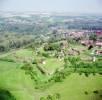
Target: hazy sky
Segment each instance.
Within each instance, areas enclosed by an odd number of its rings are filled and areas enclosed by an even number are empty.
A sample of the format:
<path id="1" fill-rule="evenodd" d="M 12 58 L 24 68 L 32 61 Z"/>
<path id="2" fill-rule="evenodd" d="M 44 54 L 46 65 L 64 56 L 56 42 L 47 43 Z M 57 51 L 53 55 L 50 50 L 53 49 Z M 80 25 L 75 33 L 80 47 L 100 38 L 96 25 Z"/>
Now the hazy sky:
<path id="1" fill-rule="evenodd" d="M 58 12 L 73 12 L 78 13 L 76 12 L 87 13 L 102 13 L 102 0 L 0 0 L 0 10 L 7 11 L 38 11 L 55 12 L 53 11 Z"/>

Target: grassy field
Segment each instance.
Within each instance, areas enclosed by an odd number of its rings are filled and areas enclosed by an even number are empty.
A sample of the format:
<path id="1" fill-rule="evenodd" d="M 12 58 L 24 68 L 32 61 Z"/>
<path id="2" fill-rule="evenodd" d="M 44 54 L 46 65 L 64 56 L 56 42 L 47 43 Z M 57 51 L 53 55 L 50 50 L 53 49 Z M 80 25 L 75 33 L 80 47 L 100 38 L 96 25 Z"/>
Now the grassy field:
<path id="1" fill-rule="evenodd" d="M 13 63 L 1 62 L 0 60 L 0 88 L 3 89 L 9 90 L 17 99 L 18 100 L 29 100 L 27 99 L 31 100 L 30 99 L 32 100 L 30 95 L 28 95 L 29 91 L 27 90 L 32 89 L 33 89 L 33 83 L 29 76 L 25 75 L 24 71 L 23 71 L 18 68 L 19 67 L 19 63 L 18 65 Z"/>
<path id="2" fill-rule="evenodd" d="M 12 62 L 4 61 L 0 60 L 0 88 L 3 89 L 9 90 L 17 99 L 18 100 L 40 100 L 40 97 L 45 97 L 50 94 L 51 95 L 53 95 L 55 93 L 60 93 L 61 95 L 61 100 L 102 100 L 102 98 L 99 96 L 102 95 L 102 76 L 98 74 L 94 75 L 96 76 L 90 75 L 88 76 L 90 77 L 85 77 L 85 75 L 81 75 L 81 76 L 76 73 L 74 73 L 70 75 L 62 82 L 56 83 L 52 85 L 46 89 L 42 91 L 43 90 L 37 90 L 34 88 L 35 84 L 33 80 L 31 80 L 30 76 L 25 74 L 25 71 L 20 69 L 20 68 L 22 65 L 23 64 L 16 59 L 19 59 L 21 57 L 22 59 L 26 57 L 26 58 L 33 57 L 33 53 L 32 50 L 26 49 L 23 49 L 19 50 L 10 54 L 3 56 L 2 57 L 6 59 L 12 59 L 18 62 Z M 45 59 L 46 63 L 47 64 L 41 65 L 43 66 L 49 71 L 53 71 L 57 68 L 63 66 L 63 60 L 59 61 L 58 59 L 54 58 L 47 58 L 49 59 Z M 43 81 L 45 78 L 46 77 L 42 75 L 38 69 L 37 69 L 35 65 L 34 68 L 39 74 L 39 76 Z M 100 92 L 97 94 L 93 93 L 93 91 L 95 91 L 97 90 Z M 89 92 L 87 93 L 89 94 L 85 94 L 85 91 Z M 34 56 L 35 58 L 35 55 Z M 16 58 L 17 57 L 19 58 Z"/>
<path id="3" fill-rule="evenodd" d="M 61 95 L 61 100 L 102 100 L 102 98 L 99 97 L 99 94 L 94 94 L 93 91 L 95 90 L 99 90 L 99 91 L 101 90 L 100 94 L 102 94 L 102 76 L 98 75 L 94 76 L 90 75 L 88 78 L 83 75 L 81 76 L 77 74 L 72 74 L 66 79 L 65 80 L 65 81 L 61 83 L 58 83 L 54 85 L 47 90 L 48 93 L 49 91 L 49 94 L 54 93 L 60 93 Z M 88 93 L 88 95 L 87 95 L 83 92 L 87 91 Z"/>
<path id="4" fill-rule="evenodd" d="M 63 67 L 64 63 L 63 59 L 61 60 L 60 60 L 56 58 L 50 58 L 45 60 L 46 63 L 45 64 L 41 64 L 41 66 L 43 66 L 49 73 L 53 73 L 56 69 Z"/>
<path id="5" fill-rule="evenodd" d="M 26 74 L 22 71 L 18 69 L 10 70 L 6 69 L 9 71 L 5 71 L 2 73 L 0 73 L 0 88 L 6 89 L 10 91 L 17 99 L 18 100 L 40 100 L 40 97 L 50 95 L 48 94 L 60 93 L 61 95 L 61 100 L 80 100 L 78 99 L 83 100 L 101 100 L 102 98 L 99 97 L 99 94 L 94 94 L 93 91 L 96 90 L 100 90 L 98 91 L 102 90 L 102 76 L 98 75 L 94 76 L 90 75 L 88 78 L 82 75 L 82 76 L 77 75 L 79 74 L 71 74 L 68 78 L 63 81 L 65 82 L 57 83 L 56 83 L 47 89 L 42 91 L 40 90 L 38 91 L 34 89 L 34 84 L 32 80 L 31 80 L 29 76 L 25 75 Z M 87 91 L 88 93 L 88 95 L 87 95 L 83 92 Z M 102 92 L 100 93 L 101 95 L 102 93 Z"/>

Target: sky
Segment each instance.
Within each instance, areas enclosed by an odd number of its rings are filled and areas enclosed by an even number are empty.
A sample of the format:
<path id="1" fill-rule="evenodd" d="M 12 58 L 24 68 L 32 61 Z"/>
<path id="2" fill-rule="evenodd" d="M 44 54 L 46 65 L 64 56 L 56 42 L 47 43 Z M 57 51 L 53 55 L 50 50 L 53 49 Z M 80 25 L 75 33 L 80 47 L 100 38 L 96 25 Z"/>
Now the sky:
<path id="1" fill-rule="evenodd" d="M 28 11 L 32 11 L 47 12 L 65 12 L 80 13 L 101 13 L 102 15 L 102 0 L 0 0 L 0 11 L 15 11 L 19 12 Z"/>

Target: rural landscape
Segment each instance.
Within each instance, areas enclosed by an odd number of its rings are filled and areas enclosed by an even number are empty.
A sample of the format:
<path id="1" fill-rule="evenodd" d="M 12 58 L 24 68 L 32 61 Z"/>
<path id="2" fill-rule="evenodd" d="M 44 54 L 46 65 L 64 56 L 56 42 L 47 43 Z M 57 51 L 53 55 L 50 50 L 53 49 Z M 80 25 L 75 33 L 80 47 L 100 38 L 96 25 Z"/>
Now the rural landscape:
<path id="1" fill-rule="evenodd" d="M 44 13 L 28 12 L 24 13 L 6 12 L 0 12 L 0 100 L 102 100 L 102 15 L 74 15 L 62 13 Z"/>

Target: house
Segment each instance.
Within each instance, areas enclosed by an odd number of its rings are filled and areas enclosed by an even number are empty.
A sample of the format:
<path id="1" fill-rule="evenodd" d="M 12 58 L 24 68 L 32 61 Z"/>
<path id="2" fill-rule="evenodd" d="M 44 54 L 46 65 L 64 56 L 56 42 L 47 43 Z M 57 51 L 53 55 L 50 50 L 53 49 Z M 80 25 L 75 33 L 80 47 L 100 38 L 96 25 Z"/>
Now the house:
<path id="1" fill-rule="evenodd" d="M 86 46 L 93 45 L 93 40 L 82 40 L 81 43 L 82 45 Z"/>
<path id="2" fill-rule="evenodd" d="M 98 31 L 96 31 L 96 35 L 98 40 L 101 40 L 102 38 L 102 30 Z"/>
<path id="3" fill-rule="evenodd" d="M 100 31 L 96 31 L 96 35 L 100 37 L 101 35 L 102 37 L 102 31 L 98 30 Z"/>
<path id="4" fill-rule="evenodd" d="M 102 55 L 102 50 L 97 50 L 95 51 L 96 55 Z"/>
<path id="5" fill-rule="evenodd" d="M 95 45 L 98 47 L 102 47 L 102 42 L 100 41 L 96 41 Z"/>

